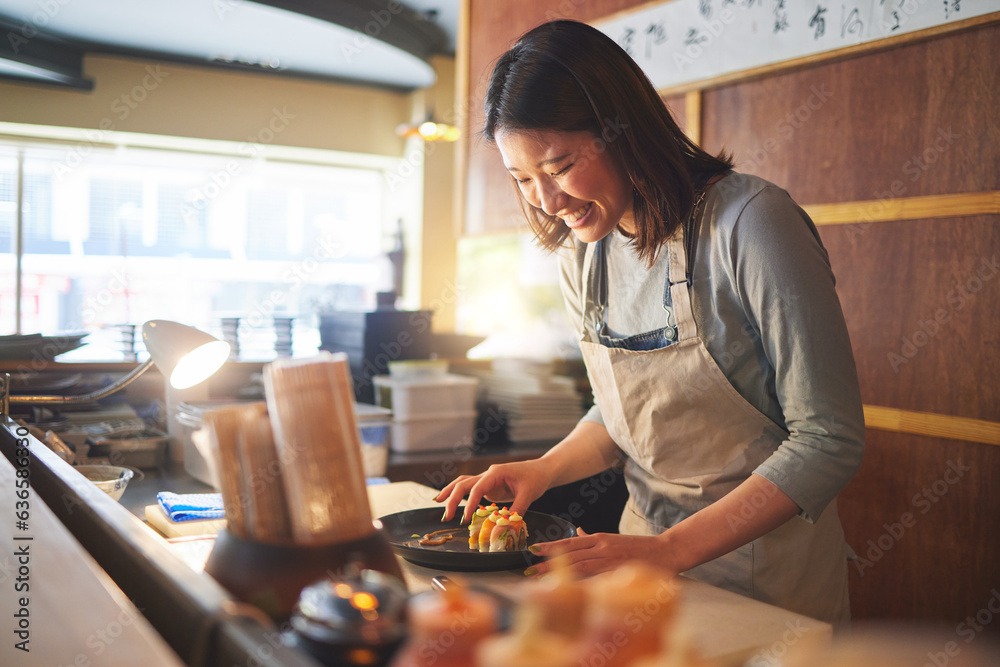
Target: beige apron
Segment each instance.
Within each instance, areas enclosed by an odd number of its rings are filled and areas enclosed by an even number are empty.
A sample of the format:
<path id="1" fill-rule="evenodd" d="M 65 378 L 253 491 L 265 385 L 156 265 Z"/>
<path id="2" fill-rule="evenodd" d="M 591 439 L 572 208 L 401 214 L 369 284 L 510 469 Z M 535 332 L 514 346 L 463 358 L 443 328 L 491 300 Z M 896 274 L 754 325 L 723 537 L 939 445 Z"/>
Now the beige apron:
<path id="1" fill-rule="evenodd" d="M 745 480 L 789 436 L 787 432 L 753 407 L 732 387 L 697 334 L 686 277 L 687 259 L 681 230 L 668 242 L 669 270 L 667 281 L 676 323 L 676 342 L 657 349 L 639 351 L 603 345 L 597 333 L 603 322 L 603 307 L 596 306 L 594 292 L 603 300 L 602 285 L 594 284 L 595 242 L 587 246 L 583 270 L 583 327 L 581 347 L 597 402 L 610 435 L 628 457 L 624 472 L 630 496 L 619 527 L 622 534 L 655 535 L 724 496 Z M 814 525 L 797 517 L 757 540 L 684 573 L 692 578 L 825 621 L 840 622 L 849 620 L 847 581 L 847 549 L 834 500 Z M 729 522 L 732 529 L 750 518 L 765 498 L 754 498 Z M 598 258 L 604 276 L 603 254 Z"/>

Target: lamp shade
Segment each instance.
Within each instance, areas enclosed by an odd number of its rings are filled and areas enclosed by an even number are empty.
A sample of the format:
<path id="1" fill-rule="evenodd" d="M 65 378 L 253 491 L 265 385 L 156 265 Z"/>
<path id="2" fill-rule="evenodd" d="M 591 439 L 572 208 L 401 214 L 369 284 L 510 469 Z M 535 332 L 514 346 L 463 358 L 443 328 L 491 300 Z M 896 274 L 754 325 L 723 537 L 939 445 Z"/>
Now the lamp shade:
<path id="1" fill-rule="evenodd" d="M 222 366 L 229 357 L 230 345 L 198 329 L 167 320 L 151 320 L 143 325 L 143 340 L 152 360 L 175 389 L 183 389 L 194 386 L 208 378 Z"/>

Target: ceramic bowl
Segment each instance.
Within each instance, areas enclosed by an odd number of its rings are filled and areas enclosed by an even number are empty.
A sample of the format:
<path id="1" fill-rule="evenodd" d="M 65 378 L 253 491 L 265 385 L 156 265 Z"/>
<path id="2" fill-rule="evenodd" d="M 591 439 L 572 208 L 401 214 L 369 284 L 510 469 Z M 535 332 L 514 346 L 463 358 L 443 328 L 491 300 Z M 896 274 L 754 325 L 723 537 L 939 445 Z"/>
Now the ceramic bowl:
<path id="1" fill-rule="evenodd" d="M 119 500 L 133 476 L 133 471 L 127 468 L 108 465 L 76 465 L 76 470 L 82 474 L 114 500 Z"/>

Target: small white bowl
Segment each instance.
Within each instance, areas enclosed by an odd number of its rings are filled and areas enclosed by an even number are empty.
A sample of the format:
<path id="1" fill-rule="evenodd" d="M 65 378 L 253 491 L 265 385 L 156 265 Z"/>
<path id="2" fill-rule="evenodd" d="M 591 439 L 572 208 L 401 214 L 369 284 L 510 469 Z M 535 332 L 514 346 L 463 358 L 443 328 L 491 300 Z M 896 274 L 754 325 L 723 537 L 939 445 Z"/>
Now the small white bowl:
<path id="1" fill-rule="evenodd" d="M 74 468 L 114 500 L 119 500 L 133 476 L 133 471 L 127 468 L 108 465 L 81 465 Z"/>

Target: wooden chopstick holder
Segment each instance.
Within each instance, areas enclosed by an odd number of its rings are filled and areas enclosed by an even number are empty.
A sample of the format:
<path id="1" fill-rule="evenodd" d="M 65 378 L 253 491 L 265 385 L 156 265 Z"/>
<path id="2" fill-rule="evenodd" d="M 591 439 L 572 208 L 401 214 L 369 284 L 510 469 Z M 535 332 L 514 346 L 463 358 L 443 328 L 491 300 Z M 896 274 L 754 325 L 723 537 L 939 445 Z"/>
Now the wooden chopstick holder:
<path id="1" fill-rule="evenodd" d="M 279 359 L 265 367 L 264 386 L 278 453 L 283 465 L 284 479 L 293 537 L 297 543 L 311 545 L 357 540 L 374 533 L 366 486 L 354 409 L 354 397 L 347 357 L 343 354 L 324 353 L 311 359 Z"/>

